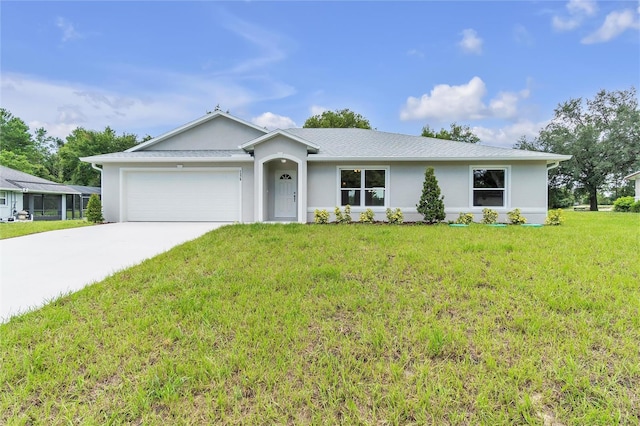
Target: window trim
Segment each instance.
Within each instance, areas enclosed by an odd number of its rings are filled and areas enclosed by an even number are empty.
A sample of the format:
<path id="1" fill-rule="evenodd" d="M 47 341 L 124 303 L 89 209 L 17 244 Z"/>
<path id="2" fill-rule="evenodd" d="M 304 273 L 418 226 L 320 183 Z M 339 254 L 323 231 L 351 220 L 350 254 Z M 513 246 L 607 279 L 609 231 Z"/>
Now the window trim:
<path id="1" fill-rule="evenodd" d="M 488 208 L 498 210 L 506 210 L 510 208 L 510 202 L 511 198 L 510 194 L 511 188 L 511 165 L 486 165 L 482 164 L 480 165 L 473 165 L 469 166 L 469 204 L 470 208 L 479 211 L 485 208 Z M 481 188 L 474 188 L 474 170 L 503 170 L 505 174 L 504 179 L 504 188 L 485 188 L 485 190 L 504 190 L 503 206 L 474 206 L 474 192 L 477 190 L 484 190 Z"/>
<path id="2" fill-rule="evenodd" d="M 6 191 L 0 191 L 0 206 L 7 206 L 8 204 L 8 192 Z"/>
<path id="3" fill-rule="evenodd" d="M 336 206 L 344 207 L 341 203 L 341 196 L 343 188 L 341 186 L 341 170 L 358 170 L 362 171 L 360 179 L 361 179 L 361 184 L 360 188 L 351 188 L 362 191 L 360 205 L 350 205 L 353 211 L 357 211 L 369 209 L 376 211 L 385 211 L 389 205 L 390 185 L 390 165 L 374 165 L 342 165 L 336 166 L 337 187 L 336 200 Z M 385 170 L 385 185 L 384 189 L 385 193 L 384 200 L 384 205 L 380 206 L 367 206 L 364 204 L 366 198 L 364 194 L 365 188 L 365 170 Z"/>

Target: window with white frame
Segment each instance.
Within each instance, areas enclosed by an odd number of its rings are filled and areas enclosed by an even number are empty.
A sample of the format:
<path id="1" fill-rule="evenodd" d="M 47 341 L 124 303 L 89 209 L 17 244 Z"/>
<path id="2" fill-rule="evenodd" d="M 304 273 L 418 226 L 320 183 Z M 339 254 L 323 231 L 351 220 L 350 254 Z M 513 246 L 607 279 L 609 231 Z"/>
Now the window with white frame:
<path id="1" fill-rule="evenodd" d="M 344 206 L 348 204 L 353 207 L 373 207 L 377 206 L 384 207 L 386 204 L 386 181 L 388 170 L 385 168 L 339 168 L 340 184 L 340 205 Z"/>
<path id="2" fill-rule="evenodd" d="M 507 203 L 507 168 L 472 168 L 472 205 L 475 207 L 506 207 Z"/>
<path id="3" fill-rule="evenodd" d="M 7 204 L 7 192 L 5 191 L 0 191 L 0 205 L 2 206 L 6 206 Z"/>

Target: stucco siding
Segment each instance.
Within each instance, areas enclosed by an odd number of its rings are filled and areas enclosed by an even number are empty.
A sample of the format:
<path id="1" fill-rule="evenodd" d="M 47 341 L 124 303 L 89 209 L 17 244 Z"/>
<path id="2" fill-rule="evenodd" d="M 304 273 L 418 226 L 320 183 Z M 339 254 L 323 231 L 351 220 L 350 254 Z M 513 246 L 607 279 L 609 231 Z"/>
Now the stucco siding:
<path id="1" fill-rule="evenodd" d="M 260 130 L 246 126 L 224 117 L 218 117 L 213 119 L 148 147 L 151 150 L 213 150 L 236 149 L 241 145 L 251 140 L 264 134 Z"/>
<path id="2" fill-rule="evenodd" d="M 305 145 L 282 136 L 276 136 L 276 137 L 257 145 L 254 150 L 255 161 L 259 161 L 267 157 L 281 153 L 284 153 L 306 161 L 307 153 L 307 149 Z"/>
<path id="3" fill-rule="evenodd" d="M 121 204 L 120 206 L 121 194 L 121 168 L 130 169 L 177 168 L 178 164 L 174 163 L 151 164 L 147 163 L 128 163 L 126 164 L 105 164 L 103 168 L 102 177 L 102 200 L 104 216 L 107 222 L 117 222 L 121 220 L 120 216 Z M 183 166 L 183 169 L 194 168 L 209 168 L 213 167 L 234 168 L 241 168 L 242 172 L 242 182 L 241 186 L 242 196 L 242 210 L 241 214 L 243 222 L 250 222 L 254 221 L 254 189 L 253 185 L 254 179 L 254 174 L 253 163 L 226 163 L 191 163 L 187 166 Z M 168 199 L 172 202 L 176 204 L 176 209 L 189 209 L 189 200 L 180 200 L 180 194 L 167 194 Z"/>
<path id="4" fill-rule="evenodd" d="M 24 193 L 20 192 L 1 190 L 5 195 L 5 204 L 0 206 L 0 220 L 6 221 L 9 217 L 13 216 L 14 202 L 15 204 L 15 210 L 18 212 L 23 210 L 23 194 Z"/>
<path id="5" fill-rule="evenodd" d="M 507 177 L 507 203 L 505 207 L 495 208 L 500 214 L 499 221 L 507 222 L 506 212 L 518 207 L 531 223 L 543 223 L 546 216 L 547 202 L 547 171 L 545 162 L 527 162 L 511 164 L 506 162 L 476 163 L 439 162 L 435 163 L 393 162 L 386 163 L 377 162 L 375 163 L 358 163 L 359 167 L 381 166 L 389 168 L 389 184 L 386 204 L 389 208 L 401 208 L 407 221 L 418 221 L 423 219 L 417 212 L 416 207 L 421 195 L 426 167 L 433 167 L 444 199 L 446 216 L 446 220 L 455 220 L 461 212 L 473 213 L 477 222 L 482 218 L 482 207 L 472 207 L 472 187 L 471 174 L 474 167 L 504 167 L 508 170 Z M 338 195 L 337 168 L 345 166 L 354 166 L 354 163 L 321 163 L 309 162 L 308 167 L 308 202 L 307 221 L 313 221 L 313 209 L 328 209 L 332 214 L 334 207 L 339 204 Z M 385 220 L 384 207 L 373 208 L 377 220 Z M 356 213 L 364 209 L 356 207 L 351 209 Z"/>

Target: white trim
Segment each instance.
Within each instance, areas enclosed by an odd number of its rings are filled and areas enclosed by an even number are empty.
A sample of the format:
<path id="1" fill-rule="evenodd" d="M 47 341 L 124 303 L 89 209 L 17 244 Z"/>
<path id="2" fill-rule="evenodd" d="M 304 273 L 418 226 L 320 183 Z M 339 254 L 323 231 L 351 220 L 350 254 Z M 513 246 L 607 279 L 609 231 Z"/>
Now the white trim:
<path id="1" fill-rule="evenodd" d="M 499 161 L 509 162 L 518 161 L 545 161 L 549 164 L 558 161 L 570 160 L 571 156 L 561 156 L 545 157 L 541 156 L 523 157 L 458 157 L 454 156 L 450 157 L 398 157 L 388 156 L 366 157 L 360 157 L 324 156 L 320 154 L 311 154 L 308 158 L 308 162 L 336 162 L 340 161 L 363 162 L 367 161 L 378 162 L 382 161 L 387 162 L 476 162 Z"/>
<path id="2" fill-rule="evenodd" d="M 238 173 L 238 190 L 239 194 L 238 213 L 238 221 L 241 222 L 243 217 L 242 212 L 242 167 L 176 167 L 128 167 L 128 168 L 119 168 L 119 222 L 125 222 L 127 218 L 125 218 L 125 205 L 124 201 L 125 197 L 125 174 L 131 172 L 204 172 L 212 172 L 235 171 Z"/>
<path id="3" fill-rule="evenodd" d="M 341 170 L 356 169 L 363 171 L 368 170 L 385 170 L 385 186 L 384 190 L 385 194 L 383 206 L 368 206 L 362 205 L 354 206 L 350 206 L 354 212 L 358 208 L 365 210 L 369 207 L 376 212 L 376 208 L 385 211 L 389 205 L 390 177 L 390 165 L 375 165 L 377 164 L 357 165 L 348 164 L 346 165 L 336 165 L 336 181 L 338 185 L 336 196 L 336 206 L 343 207 L 341 203 L 341 195 L 342 191 L 341 184 Z M 361 185 L 364 185 L 365 173 L 361 173 Z M 364 203 L 365 197 L 363 192 L 361 195 L 361 203 Z M 364 192 L 363 186 L 359 189 Z"/>
<path id="4" fill-rule="evenodd" d="M 628 180 L 636 180 L 640 179 L 640 171 L 639 171 L 632 173 L 624 177 L 623 179 Z"/>
<path id="5" fill-rule="evenodd" d="M 480 212 L 485 208 L 489 208 L 498 211 L 506 210 L 510 208 L 511 196 L 511 165 L 487 165 L 481 164 L 479 165 L 469 165 L 469 205 L 470 213 Z M 478 169 L 491 170 L 505 170 L 504 182 L 505 188 L 497 188 L 494 190 L 504 190 L 504 204 L 501 206 L 474 206 L 473 199 L 474 192 L 477 188 L 474 188 L 474 176 L 473 171 Z M 491 188 L 487 188 L 487 190 L 491 190 Z"/>
<path id="6" fill-rule="evenodd" d="M 246 149 L 250 148 L 255 148 L 255 146 L 271 139 L 277 136 L 282 136 L 311 148 L 315 151 L 319 151 L 320 147 L 302 138 L 279 129 L 277 129 L 269 133 L 239 146 L 240 149 L 248 150 Z"/>
<path id="7" fill-rule="evenodd" d="M 262 158 L 255 163 L 254 172 L 254 222 L 265 222 L 269 220 L 264 218 L 264 164 L 275 159 L 287 159 L 292 161 L 297 164 L 297 191 L 298 195 L 297 214 L 296 222 L 301 223 L 306 223 L 306 213 L 307 195 L 306 191 L 307 185 L 307 172 L 306 161 L 292 155 L 283 152 L 279 152 Z"/>
<path id="8" fill-rule="evenodd" d="M 8 204 L 8 191 L 0 191 L 0 200 L 3 200 L 0 202 L 0 206 L 7 206 Z"/>
<path id="9" fill-rule="evenodd" d="M 81 161 L 88 162 L 95 164 L 116 163 L 173 163 L 175 162 L 186 163 L 239 162 L 253 162 L 254 158 L 248 154 L 243 155 L 227 157 L 121 157 L 99 158 L 101 156 L 85 157 L 80 158 Z"/>

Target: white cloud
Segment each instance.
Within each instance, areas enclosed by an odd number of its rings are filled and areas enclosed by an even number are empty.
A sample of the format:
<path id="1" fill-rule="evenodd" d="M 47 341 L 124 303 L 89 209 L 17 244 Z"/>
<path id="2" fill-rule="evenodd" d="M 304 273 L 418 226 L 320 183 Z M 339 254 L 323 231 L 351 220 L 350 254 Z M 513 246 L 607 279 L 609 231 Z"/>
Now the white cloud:
<path id="1" fill-rule="evenodd" d="M 292 119 L 288 117 L 282 116 L 269 112 L 265 112 L 259 116 L 251 119 L 251 122 L 259 126 L 266 128 L 270 130 L 277 129 L 284 129 L 294 127 L 296 127 L 296 123 Z"/>
<path id="2" fill-rule="evenodd" d="M 425 56 L 423 52 L 419 50 L 415 49 L 410 49 L 407 53 L 408 56 L 413 56 L 417 57 L 422 58 Z"/>
<path id="3" fill-rule="evenodd" d="M 431 118 L 444 121 L 454 120 L 474 120 L 486 118 L 514 118 L 518 112 L 518 102 L 529 96 L 529 89 L 518 92 L 501 92 L 486 105 L 483 100 L 487 93 L 486 85 L 481 78 L 475 76 L 466 84 L 454 86 L 446 84 L 436 85 L 429 94 L 424 94 L 419 98 L 409 97 L 400 114 L 401 120 L 405 121 Z"/>
<path id="4" fill-rule="evenodd" d="M 326 111 L 330 110 L 329 109 L 325 107 L 316 105 L 312 105 L 310 108 L 310 112 L 312 116 L 320 115 Z"/>
<path id="5" fill-rule="evenodd" d="M 581 23 L 581 19 L 575 18 L 562 18 L 558 16 L 553 16 L 552 20 L 552 24 L 553 28 L 559 31 L 569 31 L 574 29 L 578 27 Z"/>
<path id="6" fill-rule="evenodd" d="M 570 0 L 566 6 L 570 14 L 584 14 L 590 16 L 594 15 L 598 9 L 597 4 L 595 0 Z"/>
<path id="7" fill-rule="evenodd" d="M 282 61 L 287 58 L 287 47 L 293 44 L 291 41 L 269 30 L 239 18 L 225 11 L 220 11 L 225 28 L 233 32 L 241 37 L 258 49 L 258 54 L 252 54 L 249 59 L 241 62 L 226 72 L 229 73 L 244 73 L 257 70 L 262 70 L 268 65 Z"/>
<path id="8" fill-rule="evenodd" d="M 516 42 L 523 45 L 532 46 L 534 43 L 534 39 L 531 33 L 527 29 L 526 27 L 518 23 L 513 30 L 513 35 Z"/>
<path id="9" fill-rule="evenodd" d="M 466 29 L 462 31 L 462 40 L 458 44 L 465 53 L 476 54 L 478 55 L 482 53 L 483 41 L 481 38 L 479 38 L 476 31 L 472 29 Z"/>
<path id="10" fill-rule="evenodd" d="M 592 0 L 570 0 L 566 5 L 569 15 L 568 17 L 561 17 L 555 14 L 552 18 L 552 24 L 553 28 L 559 31 L 570 31 L 580 26 L 586 17 L 595 15 L 598 9 L 596 1 Z"/>
<path id="11" fill-rule="evenodd" d="M 82 38 L 82 35 L 76 31 L 72 23 L 62 17 L 58 17 L 56 20 L 56 26 L 62 30 L 62 42 L 65 42 L 71 40 Z"/>
<path id="12" fill-rule="evenodd" d="M 481 143 L 487 145 L 505 147 L 511 148 L 523 135 L 530 139 L 539 135 L 540 130 L 548 124 L 548 121 L 534 122 L 527 120 L 522 120 L 513 124 L 500 128 L 489 128 L 481 126 L 472 127 L 472 131 L 481 139 Z"/>
<path id="13" fill-rule="evenodd" d="M 142 81 L 156 83 L 162 90 L 152 87 L 145 91 L 125 89 L 118 91 L 71 82 L 55 81 L 14 73 L 3 73 L 0 77 L 0 89 L 2 93 L 2 106 L 34 127 L 44 127 L 51 135 L 64 138 L 76 127 L 100 130 L 109 125 L 119 132 L 129 132 L 143 136 L 148 133 L 154 136 L 202 115 L 219 103 L 224 110 L 244 108 L 254 102 L 278 99 L 291 95 L 293 88 L 263 79 L 257 80 L 259 90 L 251 90 L 227 78 L 154 71 L 129 69 L 126 74 L 131 81 Z"/>
<path id="14" fill-rule="evenodd" d="M 589 44 L 605 42 L 609 41 L 618 36 L 628 29 L 638 29 L 640 26 L 636 15 L 630 8 L 622 11 L 613 11 L 607 15 L 603 24 L 597 31 L 585 37 L 580 41 L 584 44 Z"/>

